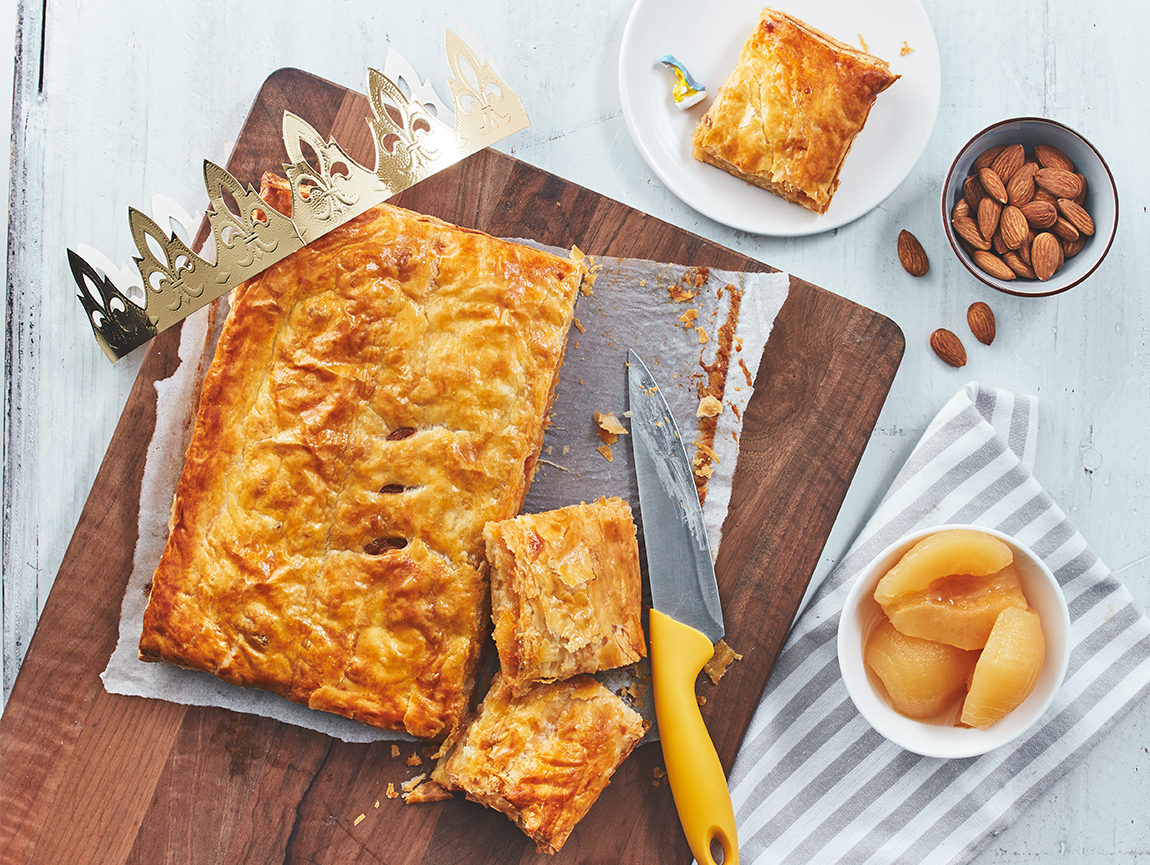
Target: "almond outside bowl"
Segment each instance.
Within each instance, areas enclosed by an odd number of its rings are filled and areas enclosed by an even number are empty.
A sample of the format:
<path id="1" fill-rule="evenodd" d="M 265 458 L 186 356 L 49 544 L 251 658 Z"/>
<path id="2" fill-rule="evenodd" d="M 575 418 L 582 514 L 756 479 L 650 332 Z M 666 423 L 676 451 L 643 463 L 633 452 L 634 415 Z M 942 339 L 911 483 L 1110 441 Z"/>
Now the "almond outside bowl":
<path id="1" fill-rule="evenodd" d="M 1010 743 L 1031 728 L 1046 712 L 1058 692 L 1066 672 L 1070 649 L 1070 626 L 1068 610 L 1061 588 L 1049 568 L 1026 546 L 1000 532 L 974 525 L 944 525 L 913 532 L 889 546 L 861 573 L 848 594 L 840 620 L 838 634 L 839 665 L 850 697 L 862 716 L 884 737 L 905 749 L 924 756 L 940 758 L 965 758 L 981 755 Z M 1046 643 L 1045 661 L 1034 690 L 1018 708 L 985 730 L 930 724 L 905 717 L 893 710 L 871 681 L 863 659 L 863 643 L 882 611 L 872 597 L 879 580 L 917 542 L 930 535 L 951 528 L 968 528 L 995 536 L 1010 546 L 1028 603 L 1040 616 Z"/>
<path id="2" fill-rule="evenodd" d="M 945 235 L 956 257 L 976 279 L 1004 293 L 1027 297 L 1043 297 L 1061 293 L 1081 283 L 1095 271 L 1109 252 L 1118 225 L 1118 196 L 1114 179 L 1106 163 L 1096 148 L 1074 130 L 1053 120 L 1030 117 L 1007 119 L 983 129 L 967 142 L 958 153 L 944 180 L 941 204 L 942 220 Z M 1056 147 L 1074 162 L 1076 172 L 1086 177 L 1087 189 L 1084 206 L 1095 223 L 1095 232 L 1081 252 L 1066 262 L 1061 270 L 1045 282 L 1025 279 L 1003 280 L 990 275 L 979 268 L 959 241 L 952 227 L 950 214 L 955 204 L 962 196 L 962 187 L 977 157 L 994 146 L 1021 143 L 1029 152 L 1037 143 Z"/>

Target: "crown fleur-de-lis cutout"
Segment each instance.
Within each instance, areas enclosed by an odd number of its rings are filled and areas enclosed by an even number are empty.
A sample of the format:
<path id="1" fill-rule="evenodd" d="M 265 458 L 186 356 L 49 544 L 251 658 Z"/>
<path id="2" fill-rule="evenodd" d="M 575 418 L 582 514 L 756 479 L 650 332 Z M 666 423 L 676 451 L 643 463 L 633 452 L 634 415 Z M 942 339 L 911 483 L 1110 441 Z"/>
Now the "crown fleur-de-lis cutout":
<path id="1" fill-rule="evenodd" d="M 379 183 L 376 173 L 356 163 L 335 140 L 325 141 L 310 124 L 290 112 L 285 111 L 283 121 L 283 138 L 290 162 L 283 166 L 292 190 L 292 220 L 305 242 L 311 242 L 337 226 L 359 215 L 409 185 L 393 188 Z M 316 164 L 312 164 L 302 152 L 305 144 L 315 156 Z"/>
<path id="2" fill-rule="evenodd" d="M 367 120 L 374 141 L 375 167 L 360 166 L 335 140 L 325 140 L 305 119 L 284 111 L 283 138 L 289 162 L 283 166 L 291 192 L 291 214 L 282 213 L 219 166 L 205 160 L 203 173 L 210 204 L 206 217 L 216 260 L 210 263 L 173 232 L 165 232 L 154 219 L 131 207 L 128 222 L 139 255 L 133 258 L 143 282 L 144 306 L 132 301 L 130 287 L 116 285 L 113 278 L 68 249 L 69 263 L 82 306 L 101 347 L 112 362 L 288 255 L 421 180 L 529 125 L 522 103 L 495 70 L 493 62 L 471 44 L 475 40 L 465 28 L 463 38 L 447 29 L 444 44 L 453 78 L 447 80 L 454 100 L 454 126 L 449 126 L 432 113 L 449 114 L 428 85 L 416 81 L 421 97 L 375 69 L 367 69 L 368 98 L 374 115 Z M 401 57 L 392 66 L 406 71 L 395 77 L 403 82 L 411 67 Z"/>
<path id="3" fill-rule="evenodd" d="M 252 187 L 245 188 L 226 170 L 208 160 L 204 163 L 204 175 L 210 203 L 209 217 L 216 253 L 216 279 L 227 280 L 232 272 L 248 273 L 258 261 L 273 263 L 301 247 L 303 243 L 292 220 L 267 204 Z"/>
<path id="4" fill-rule="evenodd" d="M 497 132 L 502 129 L 513 131 L 523 127 L 515 125 L 520 117 L 527 118 L 520 98 L 507 87 L 489 59 L 481 63 L 466 41 L 449 30 L 446 35 L 446 52 L 453 77 L 448 81 L 456 107 L 456 128 L 465 144 L 469 144 L 473 136 L 476 141 L 484 140 L 494 133 L 502 137 L 509 132 Z"/>
<path id="5" fill-rule="evenodd" d="M 375 116 L 369 122 L 372 128 L 376 145 L 376 174 L 384 183 L 391 183 L 393 178 L 413 176 L 424 177 L 434 172 L 436 165 L 446 159 L 458 160 L 463 149 L 455 131 L 445 126 L 432 116 L 420 102 L 407 98 L 397 84 L 375 70 L 368 70 L 368 96 Z"/>
<path id="6" fill-rule="evenodd" d="M 115 346 L 127 344 L 142 344 L 157 335 L 159 331 L 149 319 L 146 311 L 117 288 L 110 278 L 100 272 L 74 251 L 68 250 L 69 265 L 74 279 L 79 287 L 78 297 L 91 322 L 98 342 L 109 357 L 115 359 Z"/>
<path id="7" fill-rule="evenodd" d="M 174 312 L 202 296 L 204 289 L 203 280 L 208 269 L 196 266 L 205 263 L 174 232 L 167 236 L 155 221 L 140 211 L 130 207 L 129 212 L 130 231 L 141 256 L 134 258 L 143 281 L 148 315 L 153 324 L 158 324 L 162 316 L 158 307 Z"/>

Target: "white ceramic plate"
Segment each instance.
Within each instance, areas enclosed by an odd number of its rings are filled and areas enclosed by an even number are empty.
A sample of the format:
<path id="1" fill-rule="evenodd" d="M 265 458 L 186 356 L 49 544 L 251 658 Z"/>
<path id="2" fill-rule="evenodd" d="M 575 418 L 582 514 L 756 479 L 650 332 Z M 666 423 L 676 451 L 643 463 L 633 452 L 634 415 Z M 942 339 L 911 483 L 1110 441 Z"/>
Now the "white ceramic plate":
<path id="1" fill-rule="evenodd" d="M 921 155 L 933 130 L 940 100 L 941 79 L 939 53 L 933 29 L 919 0 L 780 0 L 776 7 L 849 44 L 861 46 L 860 36 L 870 53 L 885 59 L 901 78 L 879 96 L 862 133 L 857 138 L 843 168 L 840 186 L 826 213 L 820 216 L 692 158 L 689 134 L 730 72 L 763 7 L 763 0 L 729 0 L 703 5 L 687 0 L 638 0 L 629 17 L 622 41 L 619 72 L 622 109 L 632 139 L 650 168 L 677 197 L 708 217 L 741 231 L 774 236 L 802 236 L 828 231 L 860 217 L 879 204 L 903 182 Z M 673 54 L 708 91 L 708 99 L 686 111 L 677 110 L 670 95 L 674 76 L 659 60 Z M 905 42 L 912 52 L 900 54 Z"/>

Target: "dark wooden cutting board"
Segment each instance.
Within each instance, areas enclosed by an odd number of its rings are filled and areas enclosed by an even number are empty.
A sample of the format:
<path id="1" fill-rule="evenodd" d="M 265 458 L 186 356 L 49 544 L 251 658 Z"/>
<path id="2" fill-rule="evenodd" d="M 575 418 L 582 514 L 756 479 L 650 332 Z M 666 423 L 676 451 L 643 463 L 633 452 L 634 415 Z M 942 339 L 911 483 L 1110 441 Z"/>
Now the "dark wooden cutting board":
<path id="1" fill-rule="evenodd" d="M 414 807 L 387 797 L 387 788 L 429 768 L 406 763 L 419 749 L 405 742 L 396 758 L 389 743 L 353 745 L 264 718 L 107 694 L 98 678 L 116 642 L 121 597 L 132 566 L 144 454 L 155 422 L 155 381 L 170 375 L 178 362 L 175 328 L 153 341 L 73 537 L 0 723 L 0 857 L 6 863 L 57 862 L 97 865 L 187 863 L 506 863 L 537 860 L 533 844 L 503 816 L 462 800 Z M 744 421 L 741 450 L 717 571 L 729 643 L 744 655 L 717 687 L 701 679 L 702 710 L 725 768 L 730 768 L 902 358 L 903 334 L 891 320 L 794 277 L 787 300 L 775 321 Z M 770 271 L 770 267 L 495 151 L 486 150 L 400 194 L 395 203 L 498 236 L 526 237 L 600 256 L 632 257 L 733 270 Z M 646 745 L 632 755 L 553 861 L 557 863 L 678 863 L 691 861 L 668 788 L 656 775 L 662 761 L 659 745 Z M 290 108 L 365 164 L 373 162 L 364 119 L 370 112 L 366 97 L 297 70 L 273 73 L 261 89 L 227 166 L 240 181 L 258 186 L 260 173 L 285 161 L 280 132 L 282 112 Z"/>

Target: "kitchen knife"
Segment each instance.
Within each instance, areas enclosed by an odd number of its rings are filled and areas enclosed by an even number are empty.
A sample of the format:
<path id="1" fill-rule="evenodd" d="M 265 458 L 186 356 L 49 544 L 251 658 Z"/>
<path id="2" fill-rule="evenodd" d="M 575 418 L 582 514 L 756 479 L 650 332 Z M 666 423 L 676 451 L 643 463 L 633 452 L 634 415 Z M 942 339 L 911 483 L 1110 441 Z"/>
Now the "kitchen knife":
<path id="1" fill-rule="evenodd" d="M 629 405 L 641 517 L 652 596 L 649 626 L 655 709 L 668 779 L 689 847 L 700 865 L 714 865 L 713 844 L 720 846 L 724 865 L 738 865 L 738 846 L 734 816 L 725 774 L 700 713 L 694 682 L 725 631 L 706 529 L 688 456 L 671 411 L 647 367 L 633 350 L 629 352 L 628 372 Z"/>

